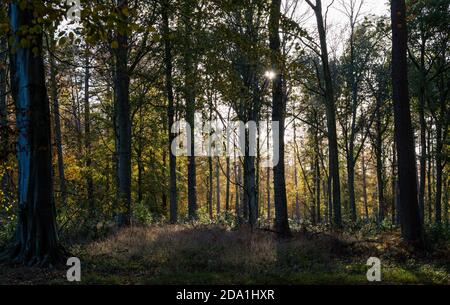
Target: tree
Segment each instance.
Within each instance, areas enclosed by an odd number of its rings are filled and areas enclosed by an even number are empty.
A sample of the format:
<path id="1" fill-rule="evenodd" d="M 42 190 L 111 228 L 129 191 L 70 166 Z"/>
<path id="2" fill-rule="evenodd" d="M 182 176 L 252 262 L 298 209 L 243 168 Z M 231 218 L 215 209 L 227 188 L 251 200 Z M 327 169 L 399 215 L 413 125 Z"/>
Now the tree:
<path id="1" fill-rule="evenodd" d="M 172 43 L 170 39 L 169 14 L 169 0 L 164 0 L 162 4 L 163 37 L 164 43 L 164 52 L 165 74 L 165 87 L 168 104 L 167 109 L 168 131 L 169 168 L 169 198 L 170 204 L 170 223 L 177 223 L 177 186 L 176 163 L 176 157 L 172 152 L 172 143 L 175 137 L 172 131 L 172 126 L 174 123 L 174 119 L 175 115 L 172 73 L 173 68 Z"/>
<path id="2" fill-rule="evenodd" d="M 276 133 L 274 133 L 274 143 L 278 143 L 278 147 L 274 144 L 274 155 L 279 155 L 278 163 L 274 165 L 274 194 L 275 216 L 275 230 L 282 236 L 291 236 L 288 220 L 285 175 L 284 131 L 286 106 L 286 101 L 283 97 L 283 72 L 282 70 L 279 31 L 281 0 L 272 0 L 270 8 L 269 33 L 270 48 L 272 53 L 271 59 L 272 63 L 272 68 L 275 74 L 272 84 L 272 120 L 279 123 L 279 129 L 278 138 L 275 138 Z"/>
<path id="3" fill-rule="evenodd" d="M 115 95 L 117 136 L 117 140 L 118 170 L 117 168 L 118 180 L 119 217 L 118 221 L 120 226 L 129 225 L 131 220 L 131 123 L 130 114 L 129 91 L 130 79 L 128 65 L 128 50 L 129 46 L 128 37 L 128 0 L 118 0 L 116 9 L 118 16 L 116 34 L 117 48 L 114 49 L 115 61 Z"/>
<path id="4" fill-rule="evenodd" d="M 10 58 L 12 94 L 16 107 L 16 117 L 18 132 L 18 141 L 17 154 L 19 170 L 18 201 L 18 222 L 12 247 L 5 253 L 4 258 L 28 265 L 49 266 L 64 262 L 64 252 L 59 242 L 56 224 L 56 210 L 53 196 L 51 138 L 50 132 L 51 126 L 49 103 L 45 81 L 45 73 L 43 55 L 42 25 L 38 22 L 42 12 L 32 1 L 24 7 L 16 3 L 9 4 L 9 17 L 13 42 L 11 46 L 13 51 Z M 38 24 L 37 32 L 23 31 L 24 28 L 31 29 Z"/>
<path id="5" fill-rule="evenodd" d="M 305 0 L 313 10 L 316 16 L 317 28 L 319 33 L 320 47 L 320 54 L 325 84 L 325 99 L 326 107 L 327 127 L 329 158 L 329 175 L 332 185 L 333 220 L 333 225 L 337 228 L 341 227 L 342 223 L 341 216 L 340 181 L 339 172 L 339 164 L 337 138 L 336 125 L 336 120 L 335 101 L 333 85 L 328 57 L 328 51 L 324 21 L 322 13 L 322 5 L 321 0 L 316 0 L 315 6 L 310 0 Z"/>
<path id="6" fill-rule="evenodd" d="M 91 129 L 90 99 L 90 83 L 90 52 L 87 45 L 85 51 L 85 52 L 85 67 L 84 90 L 84 138 L 85 160 L 85 166 L 87 171 L 86 176 L 87 201 L 90 214 L 93 216 L 95 211 L 94 194 L 94 185 L 92 175 L 92 166 Z"/>
<path id="7" fill-rule="evenodd" d="M 197 219 L 197 194 L 195 144 L 194 140 L 195 102 L 195 97 L 196 93 L 195 86 L 195 72 L 193 54 L 194 49 L 192 46 L 192 32 L 193 28 L 192 23 L 192 19 L 195 1 L 187 0 L 182 4 L 182 17 L 183 33 L 184 37 L 183 42 L 183 52 L 184 86 L 184 95 L 186 103 L 186 119 L 187 123 L 190 128 L 190 140 L 188 150 L 189 154 L 188 159 L 188 214 L 191 219 Z"/>
<path id="8" fill-rule="evenodd" d="M 54 57 L 50 52 L 49 56 L 50 72 L 50 84 L 52 104 L 54 120 L 54 130 L 55 142 L 57 154 L 57 159 L 58 169 L 61 200 L 63 204 L 66 202 L 66 183 L 64 165 L 62 145 L 61 122 L 60 116 L 58 92 L 57 75 L 57 69 Z M 47 47 L 54 50 L 55 46 L 55 42 L 52 36 L 50 40 L 51 45 Z"/>
<path id="9" fill-rule="evenodd" d="M 392 0 L 391 7 L 392 35 L 392 84 L 394 108 L 395 136 L 397 146 L 398 177 L 399 185 L 399 196 L 401 211 L 401 219 L 402 237 L 407 241 L 413 243 L 422 243 L 422 224 L 420 219 L 417 192 L 416 170 L 413 129 L 412 128 L 408 88 L 407 61 L 407 37 L 406 8 L 404 0 Z"/>
<path id="10" fill-rule="evenodd" d="M 7 49 L 7 36 L 3 34 L 0 38 L 0 161 L 6 161 L 10 151 L 9 144 L 9 139 L 10 139 L 8 127 L 8 118 L 7 95 Z M 8 175 L 5 171 L 0 176 L 0 191 L 7 199 L 8 190 L 7 185 Z M 3 14 L 4 10 L 6 13 L 6 4 L 1 6 L 1 9 L 0 18 L 7 18 Z"/>

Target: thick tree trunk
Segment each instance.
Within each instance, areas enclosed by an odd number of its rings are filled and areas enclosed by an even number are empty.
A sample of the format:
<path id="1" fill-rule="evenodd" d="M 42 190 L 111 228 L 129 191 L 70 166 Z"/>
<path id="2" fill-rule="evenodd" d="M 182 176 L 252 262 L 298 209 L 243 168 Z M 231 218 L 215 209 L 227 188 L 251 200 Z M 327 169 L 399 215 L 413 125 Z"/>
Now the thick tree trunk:
<path id="1" fill-rule="evenodd" d="M 176 223 L 178 215 L 177 196 L 176 157 L 172 152 L 172 143 L 175 137 L 171 130 L 173 123 L 174 125 L 175 110 L 174 106 L 173 83 L 173 79 L 172 75 L 173 71 L 173 67 L 172 44 L 170 38 L 169 15 L 169 0 L 164 0 L 162 10 L 163 28 L 164 50 L 165 74 L 166 95 L 168 102 L 167 110 L 168 128 L 168 138 L 169 160 L 169 190 L 170 212 L 170 223 Z"/>
<path id="2" fill-rule="evenodd" d="M 408 92 L 407 59 L 407 37 L 406 8 L 404 0 L 392 0 L 391 5 L 392 33 L 392 78 L 394 109 L 395 135 L 397 145 L 399 186 L 400 196 L 402 236 L 407 242 L 422 243 L 422 226 L 418 204 L 415 155 L 413 130 L 412 126 Z"/>
<path id="3" fill-rule="evenodd" d="M 32 265 L 48 266 L 63 262 L 63 253 L 58 240 L 56 220 L 56 212 L 53 195 L 51 141 L 51 122 L 49 106 L 49 101 L 45 84 L 45 74 L 42 43 L 42 34 L 36 34 L 28 47 L 21 47 L 18 42 L 23 38 L 19 32 L 20 28 L 33 26 L 33 20 L 38 17 L 33 16 L 33 9 L 29 7 L 23 11 L 17 3 L 10 3 L 9 8 L 9 17 L 14 42 L 15 52 L 11 54 L 10 63 L 12 95 L 16 105 L 16 116 L 18 133 L 17 154 L 19 171 L 18 188 L 18 221 L 13 246 L 3 257 L 17 262 Z M 33 52 L 34 48 L 38 53 Z"/>
<path id="4" fill-rule="evenodd" d="M 333 208 L 332 212 L 333 216 L 333 227 L 338 228 L 342 227 L 341 212 L 340 183 L 339 170 L 339 161 L 337 140 L 336 123 L 335 103 L 333 86 L 329 64 L 327 43 L 326 36 L 326 31 L 322 14 L 322 5 L 321 0 L 316 0 L 316 6 L 311 1 L 307 0 L 307 2 L 313 9 L 315 13 L 319 35 L 321 50 L 321 57 L 325 83 L 325 89 L 326 111 L 328 136 L 329 158 L 329 175 L 331 179 L 330 187 L 332 191 L 332 202 Z"/>
<path id="5" fill-rule="evenodd" d="M 130 114 L 129 91 L 130 78 L 128 68 L 128 33 L 123 29 L 128 27 L 128 17 L 123 13 L 128 7 L 128 0 L 118 0 L 117 10 L 119 18 L 119 22 L 116 36 L 117 36 L 118 47 L 115 51 L 116 63 L 115 80 L 116 106 L 117 129 L 118 181 L 119 217 L 118 222 L 119 226 L 126 226 L 130 224 L 131 220 L 131 121 Z"/>
<path id="6" fill-rule="evenodd" d="M 284 149 L 284 129 L 286 105 L 283 96 L 283 76 L 282 65 L 280 62 L 281 56 L 279 30 L 280 18 L 280 12 L 281 0 L 272 0 L 270 9 L 269 30 L 269 34 L 270 48 L 272 52 L 272 66 L 276 75 L 272 85 L 273 85 L 272 97 L 273 101 L 272 120 L 279 123 L 279 129 L 278 138 L 274 132 L 274 156 L 278 154 L 278 164 L 274 164 L 274 192 L 275 218 L 275 230 L 282 236 L 291 236 L 288 220 L 287 201 L 286 194 Z M 275 144 L 278 143 L 278 148 Z"/>

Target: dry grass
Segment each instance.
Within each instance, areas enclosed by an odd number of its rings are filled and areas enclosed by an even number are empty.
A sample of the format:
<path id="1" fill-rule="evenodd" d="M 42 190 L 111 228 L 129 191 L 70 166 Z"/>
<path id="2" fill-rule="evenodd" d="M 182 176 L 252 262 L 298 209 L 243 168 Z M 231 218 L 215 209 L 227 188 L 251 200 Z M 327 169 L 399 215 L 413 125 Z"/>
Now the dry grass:
<path id="1" fill-rule="evenodd" d="M 392 233 L 379 236 L 377 240 L 364 241 L 361 237 L 299 232 L 295 233 L 293 238 L 288 240 L 279 240 L 274 234 L 259 230 L 253 232 L 245 226 L 236 231 L 224 226 L 212 225 L 155 225 L 148 227 L 134 227 L 118 230 L 102 240 L 76 245 L 72 249 L 73 255 L 80 257 L 82 264 L 82 280 L 84 284 L 100 283 L 107 284 L 307 284 L 366 283 L 367 258 L 373 256 L 380 257 L 383 263 L 384 283 L 450 283 L 448 264 L 442 263 L 434 258 L 413 257 L 408 249 L 399 243 L 398 235 Z M 65 270 L 51 273 L 36 272 L 36 277 L 25 274 L 22 268 L 16 269 L 3 269 L 0 273 L 0 283 L 65 283 Z"/>

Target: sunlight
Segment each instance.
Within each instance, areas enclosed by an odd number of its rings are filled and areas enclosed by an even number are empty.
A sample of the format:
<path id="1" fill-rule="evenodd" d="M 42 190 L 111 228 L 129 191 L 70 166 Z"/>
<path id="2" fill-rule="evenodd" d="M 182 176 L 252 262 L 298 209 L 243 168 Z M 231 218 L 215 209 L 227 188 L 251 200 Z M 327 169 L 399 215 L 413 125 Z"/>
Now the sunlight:
<path id="1" fill-rule="evenodd" d="M 276 75 L 276 74 L 273 70 L 269 70 L 265 72 L 265 77 L 270 80 L 271 80 L 275 79 Z"/>

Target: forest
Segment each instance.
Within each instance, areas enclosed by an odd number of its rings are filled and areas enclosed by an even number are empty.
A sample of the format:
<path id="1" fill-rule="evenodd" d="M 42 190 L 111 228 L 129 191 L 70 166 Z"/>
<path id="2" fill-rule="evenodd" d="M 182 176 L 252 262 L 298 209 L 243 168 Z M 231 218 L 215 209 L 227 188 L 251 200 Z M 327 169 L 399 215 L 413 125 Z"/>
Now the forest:
<path id="1" fill-rule="evenodd" d="M 70 284 L 68 257 L 81 261 L 81 284 L 401 284 L 450 284 L 449 165 L 450 131 L 450 0 L 218 0 L 3 0 L 0 4 L 0 284 Z M 381 263 L 381 280 L 369 277 L 373 259 Z"/>

